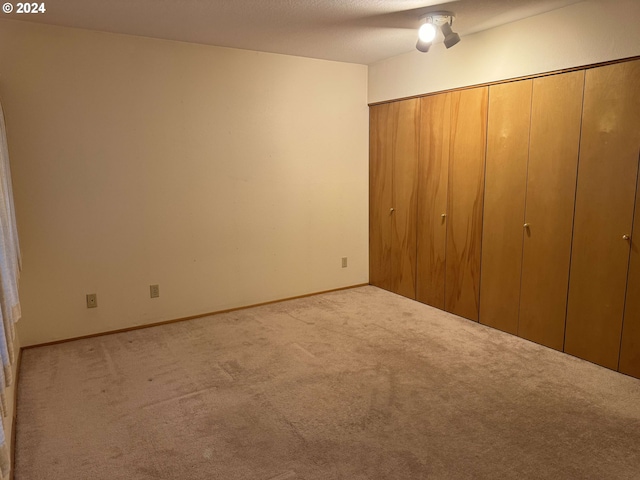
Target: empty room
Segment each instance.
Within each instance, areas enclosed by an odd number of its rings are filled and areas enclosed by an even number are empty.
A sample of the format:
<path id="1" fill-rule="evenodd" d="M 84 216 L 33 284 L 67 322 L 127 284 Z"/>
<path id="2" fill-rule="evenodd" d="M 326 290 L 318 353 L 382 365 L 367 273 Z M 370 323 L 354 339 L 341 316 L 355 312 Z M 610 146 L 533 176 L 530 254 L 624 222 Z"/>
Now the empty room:
<path id="1" fill-rule="evenodd" d="M 54 0 L 30 3 L 8 0 L 0 17 L 0 310 L 0 480 L 206 480 L 638 479 L 640 470 L 640 3 L 636 0 L 232 0 Z"/>

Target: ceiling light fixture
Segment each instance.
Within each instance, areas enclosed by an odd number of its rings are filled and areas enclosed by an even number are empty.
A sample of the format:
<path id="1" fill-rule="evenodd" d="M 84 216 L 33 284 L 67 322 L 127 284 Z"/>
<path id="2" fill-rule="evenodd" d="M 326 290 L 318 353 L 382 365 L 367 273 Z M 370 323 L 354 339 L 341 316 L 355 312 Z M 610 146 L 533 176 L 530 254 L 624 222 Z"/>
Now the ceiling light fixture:
<path id="1" fill-rule="evenodd" d="M 420 51 L 426 53 L 429 49 L 437 33 L 436 27 L 431 23 L 423 23 L 419 29 L 418 34 L 418 41 L 415 47 Z"/>
<path id="2" fill-rule="evenodd" d="M 418 50 L 424 53 L 428 52 L 437 33 L 437 28 L 440 27 L 444 37 L 444 43 L 447 49 L 455 45 L 460 41 L 460 37 L 457 33 L 453 32 L 451 27 L 455 17 L 453 13 L 449 12 L 433 12 L 424 16 L 424 22 L 420 27 L 418 33 L 418 40 L 416 46 Z"/>
<path id="3" fill-rule="evenodd" d="M 455 45 L 460 41 L 460 37 L 458 33 L 453 32 L 451 27 L 449 23 L 444 23 L 441 27 L 442 32 L 444 36 L 444 43 L 447 49 Z"/>

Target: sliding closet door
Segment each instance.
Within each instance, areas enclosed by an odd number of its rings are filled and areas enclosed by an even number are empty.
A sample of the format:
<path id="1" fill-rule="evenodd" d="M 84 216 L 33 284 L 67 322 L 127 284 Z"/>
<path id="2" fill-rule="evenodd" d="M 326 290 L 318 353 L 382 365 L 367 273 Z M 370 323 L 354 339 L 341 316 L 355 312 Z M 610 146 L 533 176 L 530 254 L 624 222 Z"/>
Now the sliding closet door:
<path id="1" fill-rule="evenodd" d="M 619 367 L 619 371 L 631 375 L 640 379 L 640 178 L 639 180 L 636 194 L 635 217 L 631 242 L 631 255 L 626 297 L 626 304 L 623 329 Z"/>
<path id="2" fill-rule="evenodd" d="M 391 251 L 391 290 L 401 295 L 415 299 L 416 277 L 416 231 L 417 197 L 420 109 L 420 99 L 413 99 L 394 103 L 397 113 L 394 123 L 393 182 L 393 199 Z"/>
<path id="3" fill-rule="evenodd" d="M 584 80 L 584 71 L 580 71 L 534 79 L 533 86 L 525 222 L 529 227 L 525 229 L 518 334 L 522 337 L 558 350 L 563 349 L 575 200 L 576 181 Z"/>
<path id="4" fill-rule="evenodd" d="M 446 93 L 422 98 L 421 103 L 421 119 L 417 222 L 417 282 L 416 299 L 422 302 L 441 309 L 445 309 L 445 265 L 447 194 L 451 105 L 451 94 Z"/>
<path id="5" fill-rule="evenodd" d="M 630 250 L 630 242 L 625 237 L 630 235 L 633 221 L 640 139 L 640 60 L 586 70 L 584 106 L 577 190 L 565 345 L 566 352 L 616 370 L 618 365 Z"/>
<path id="6" fill-rule="evenodd" d="M 491 86 L 489 90 L 489 101 L 483 229 L 480 322 L 513 334 L 517 334 L 520 288 L 528 156 L 532 80 L 527 80 Z"/>
<path id="7" fill-rule="evenodd" d="M 391 229 L 392 181 L 393 163 L 393 104 L 384 104 L 370 107 L 370 156 L 369 177 L 370 181 L 369 190 L 369 261 L 370 267 L 369 280 L 371 284 L 387 290 L 391 290 Z"/>
<path id="8" fill-rule="evenodd" d="M 451 92 L 451 128 L 448 194 L 447 241 L 446 250 L 445 309 L 455 314 L 477 321 L 479 310 L 479 290 L 482 232 L 482 223 L 487 114 L 488 87 Z"/>

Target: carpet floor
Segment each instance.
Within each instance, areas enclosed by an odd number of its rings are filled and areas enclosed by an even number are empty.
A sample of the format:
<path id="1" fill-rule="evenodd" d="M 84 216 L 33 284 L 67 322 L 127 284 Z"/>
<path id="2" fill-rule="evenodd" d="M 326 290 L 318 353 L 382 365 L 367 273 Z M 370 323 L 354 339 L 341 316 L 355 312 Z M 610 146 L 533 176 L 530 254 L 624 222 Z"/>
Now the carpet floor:
<path id="1" fill-rule="evenodd" d="M 640 381 L 369 286 L 211 316 L 179 323 L 25 350 L 20 375 L 17 417 L 16 480 L 223 480 L 526 479 L 640 479 Z"/>

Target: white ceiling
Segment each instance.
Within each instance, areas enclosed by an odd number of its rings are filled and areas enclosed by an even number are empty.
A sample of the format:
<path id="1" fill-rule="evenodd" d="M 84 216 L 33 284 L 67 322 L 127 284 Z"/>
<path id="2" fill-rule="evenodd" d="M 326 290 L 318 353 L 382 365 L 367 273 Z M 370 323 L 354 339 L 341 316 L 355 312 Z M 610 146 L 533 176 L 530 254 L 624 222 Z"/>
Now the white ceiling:
<path id="1" fill-rule="evenodd" d="M 348 62 L 367 64 L 414 50 L 416 41 L 416 30 L 420 23 L 420 16 L 431 11 L 446 10 L 455 12 L 454 30 L 463 36 L 582 1 L 583 0 L 457 0 L 451 1 L 433 0 L 37 0 L 44 1 L 47 9 L 46 14 L 3 14 L 1 18 L 8 18 L 95 30 L 278 53 Z"/>

